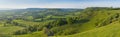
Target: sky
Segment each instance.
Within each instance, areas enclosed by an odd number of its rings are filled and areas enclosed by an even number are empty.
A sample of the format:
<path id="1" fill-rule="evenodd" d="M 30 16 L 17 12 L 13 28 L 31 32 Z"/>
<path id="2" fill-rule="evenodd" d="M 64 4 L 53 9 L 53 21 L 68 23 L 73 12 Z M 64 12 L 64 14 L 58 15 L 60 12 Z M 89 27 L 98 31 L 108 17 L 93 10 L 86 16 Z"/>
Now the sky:
<path id="1" fill-rule="evenodd" d="M 120 0 L 0 0 L 0 8 L 81 8 L 94 7 L 120 7 Z"/>

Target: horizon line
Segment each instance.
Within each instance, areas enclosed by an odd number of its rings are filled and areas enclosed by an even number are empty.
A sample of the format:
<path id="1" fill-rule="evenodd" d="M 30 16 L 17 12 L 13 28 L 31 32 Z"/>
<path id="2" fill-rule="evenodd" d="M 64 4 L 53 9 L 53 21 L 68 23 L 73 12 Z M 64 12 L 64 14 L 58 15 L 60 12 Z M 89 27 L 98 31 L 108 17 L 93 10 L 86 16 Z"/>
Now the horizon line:
<path id="1" fill-rule="evenodd" d="M 40 7 L 29 7 L 23 8 L 25 7 L 21 8 L 0 8 L 1 9 L 23 9 L 34 8 L 40 8 Z M 62 8 L 65 9 L 86 9 L 84 8 L 74 8 L 70 7 L 72 8 Z M 120 8 L 120 7 L 111 7 L 114 8 Z M 44 7 L 41 7 L 41 9 L 42 8 Z M 86 8 L 88 8 L 87 6 Z M 55 9 L 54 7 L 53 9 Z M 46 6 L 46 8 L 47 8 L 47 7 Z M 52 7 L 51 8 L 52 10 Z M 59 8 L 59 7 L 58 6 L 58 8 Z M 57 8 L 56 7 L 56 9 L 57 9 Z"/>

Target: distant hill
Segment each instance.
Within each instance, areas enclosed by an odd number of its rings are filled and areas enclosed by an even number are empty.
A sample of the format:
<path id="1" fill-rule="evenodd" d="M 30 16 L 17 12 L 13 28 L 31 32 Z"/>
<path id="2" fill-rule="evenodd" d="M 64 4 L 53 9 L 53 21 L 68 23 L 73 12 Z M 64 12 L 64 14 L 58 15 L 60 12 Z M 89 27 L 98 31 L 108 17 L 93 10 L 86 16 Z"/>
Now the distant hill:
<path id="1" fill-rule="evenodd" d="M 13 10 L 10 8 L 0 8 L 0 10 Z"/>

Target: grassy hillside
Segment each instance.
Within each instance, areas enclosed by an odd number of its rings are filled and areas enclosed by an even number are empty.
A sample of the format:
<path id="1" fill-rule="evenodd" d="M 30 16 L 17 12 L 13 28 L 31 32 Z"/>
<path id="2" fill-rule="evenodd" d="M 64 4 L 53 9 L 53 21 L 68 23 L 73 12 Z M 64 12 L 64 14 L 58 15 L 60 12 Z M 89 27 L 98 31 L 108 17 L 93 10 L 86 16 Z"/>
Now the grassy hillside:
<path id="1" fill-rule="evenodd" d="M 119 37 L 120 27 L 119 29 L 120 19 L 120 10 L 119 8 L 115 8 L 99 7 L 89 7 L 91 8 L 87 8 L 83 10 L 79 9 L 42 9 L 36 8 L 38 9 L 34 8 L 36 9 L 33 8 L 27 9 L 10 10 L 10 12 L 8 11 L 0 11 L 0 12 L 4 13 L 2 12 L 7 12 L 8 14 L 3 14 L 5 15 L 1 16 L 0 21 L 0 33 L 1 37 Z M 12 14 L 9 14 L 10 13 L 12 12 Z"/>
<path id="2" fill-rule="evenodd" d="M 92 37 L 119 37 L 120 35 L 120 21 L 119 21 L 112 23 L 106 26 L 98 28 L 84 32 L 72 35 L 66 36 L 64 37 L 89 37 L 87 36 Z M 62 37 L 62 36 L 61 35 L 61 37 Z"/>
<path id="3" fill-rule="evenodd" d="M 120 33 L 119 35 L 120 31 L 120 13 L 119 12 L 120 10 L 110 10 L 106 11 L 102 10 L 104 11 L 99 11 L 95 13 L 95 15 L 91 18 L 89 22 L 86 23 L 81 26 L 80 26 L 79 30 L 81 30 L 80 33 L 75 34 L 66 36 L 54 36 L 57 37 L 119 37 Z M 118 14 L 118 15 L 117 16 L 117 14 Z M 77 31 L 78 31 L 78 30 L 77 29 Z M 81 32 L 82 31 L 84 32 Z"/>
<path id="4" fill-rule="evenodd" d="M 64 35 L 72 35 L 73 34 L 84 32 L 89 30 L 92 30 L 92 29 L 99 28 L 99 27 L 106 26 L 106 25 L 109 25 L 111 23 L 117 20 L 117 19 L 120 19 L 118 18 L 120 16 L 116 14 L 119 14 L 119 12 L 120 10 L 100 10 L 100 11 L 91 12 L 92 13 L 91 16 L 88 16 L 86 18 L 88 21 L 85 22 L 82 22 L 85 21 L 85 17 L 84 20 L 82 19 L 78 23 L 74 23 L 70 25 L 64 25 L 64 26 L 55 27 L 50 30 L 55 31 L 56 33 L 55 36 L 64 36 Z M 81 14 L 83 14 L 82 12 Z M 85 14 L 87 14 L 85 13 Z M 118 17 L 116 18 L 116 17 Z M 82 20 L 83 20 L 83 21 Z M 57 31 L 57 32 L 56 31 Z"/>

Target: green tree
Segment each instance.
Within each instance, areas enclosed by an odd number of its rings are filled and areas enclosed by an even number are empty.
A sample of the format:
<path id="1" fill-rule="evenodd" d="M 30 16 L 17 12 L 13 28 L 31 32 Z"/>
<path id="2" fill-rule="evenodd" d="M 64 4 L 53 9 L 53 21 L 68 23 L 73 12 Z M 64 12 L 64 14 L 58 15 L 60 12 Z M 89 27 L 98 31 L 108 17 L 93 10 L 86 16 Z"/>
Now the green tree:
<path id="1" fill-rule="evenodd" d="M 74 22 L 72 18 L 66 18 L 67 24 L 72 24 Z"/>

